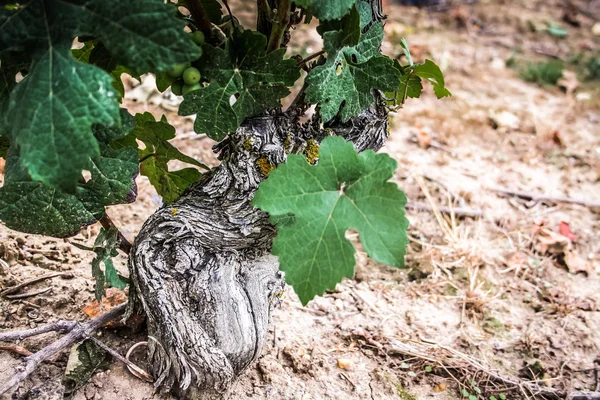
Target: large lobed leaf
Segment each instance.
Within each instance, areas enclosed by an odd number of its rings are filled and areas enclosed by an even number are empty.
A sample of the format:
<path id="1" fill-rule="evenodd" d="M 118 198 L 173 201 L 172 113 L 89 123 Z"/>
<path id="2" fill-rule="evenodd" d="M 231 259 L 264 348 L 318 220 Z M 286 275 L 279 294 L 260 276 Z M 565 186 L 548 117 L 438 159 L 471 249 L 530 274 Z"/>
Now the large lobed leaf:
<path id="1" fill-rule="evenodd" d="M 184 23 L 174 18 L 175 10 L 160 0 L 32 0 L 19 5 L 16 9 L 0 8 L 0 60 L 4 61 L 10 54 L 27 55 L 28 72 L 23 81 L 14 87 L 14 73 L 0 61 L 1 76 L 10 76 L 10 82 L 0 83 L 0 130 L 19 150 L 21 161 L 33 179 L 48 185 L 73 192 L 83 169 L 90 169 L 92 158 L 100 156 L 101 150 L 91 131 L 93 124 L 119 125 L 119 117 L 117 95 L 112 87 L 113 78 L 101 69 L 76 61 L 69 52 L 73 38 L 88 35 L 99 40 L 110 54 L 122 65 L 137 73 L 163 70 L 174 64 L 190 61 L 198 57 L 201 51 L 183 29 Z M 10 90 L 10 99 L 6 99 L 6 92 Z"/>
<path id="2" fill-rule="evenodd" d="M 300 76 L 300 71 L 296 61 L 291 59 L 284 60 L 285 49 L 279 49 L 266 55 L 267 38 L 260 33 L 247 30 L 233 40 L 229 40 L 225 49 L 204 45 L 203 50 L 204 55 L 197 65 L 203 77 L 209 81 L 208 85 L 186 95 L 178 110 L 180 115 L 197 115 L 194 128 L 197 133 L 204 133 L 216 140 L 221 140 L 228 134 L 234 132 L 245 118 L 256 115 L 270 108 L 281 107 L 280 99 L 289 94 L 289 89 Z"/>
<path id="3" fill-rule="evenodd" d="M 303 304 L 331 289 L 345 277 L 353 277 L 355 261 L 354 257 L 355 249 L 345 237 L 346 230 L 355 229 L 359 231 L 362 244 L 370 257 L 379 262 L 398 267 L 403 267 L 407 238 L 406 231 L 408 223 L 404 213 L 405 196 L 394 183 L 386 182 L 391 178 L 396 167 L 396 162 L 385 154 L 376 154 L 370 150 L 357 154 L 352 144 L 339 137 L 327 137 L 322 143 L 318 165 L 313 167 L 301 155 L 290 155 L 285 164 L 278 166 L 259 187 L 252 204 L 268 213 L 275 221 L 283 219 L 287 222 L 278 224 L 278 234 L 273 244 L 273 253 L 279 256 L 280 268 L 286 272 L 286 281 L 293 286 Z"/>
<path id="4" fill-rule="evenodd" d="M 108 146 L 109 142 L 125 135 L 133 126 L 125 117 L 127 113 L 123 112 L 125 124 L 122 128 L 94 126 L 95 137 L 99 140 L 100 155 L 91 159 L 90 166 L 91 179 L 86 182 L 80 181 L 76 186 L 74 192 L 67 192 L 40 182 L 32 181 L 22 164 L 16 147 L 11 146 L 7 156 L 4 185 L 0 189 L 0 220 L 10 228 L 24 232 L 59 237 L 68 237 L 78 232 L 81 227 L 95 222 L 104 215 L 106 206 L 134 201 L 136 194 L 135 176 L 138 172 L 138 158 L 136 150 L 128 148 L 113 149 Z"/>
<path id="5" fill-rule="evenodd" d="M 379 50 L 383 37 L 383 27 L 381 23 L 375 23 L 370 28 L 360 39 L 359 43 L 353 46 L 349 44 L 354 36 L 345 30 L 324 32 L 324 48 L 327 54 L 327 60 L 324 65 L 318 66 L 311 70 L 306 79 L 307 84 L 306 95 L 307 102 L 318 105 L 321 117 L 324 122 L 331 120 L 341 111 L 341 117 L 344 122 L 358 114 L 374 102 L 373 90 L 378 89 L 384 91 L 396 91 L 400 84 L 401 73 L 395 68 L 393 60 L 380 54 Z M 355 24 L 360 23 L 357 18 Z M 346 29 L 358 29 L 356 27 Z"/>

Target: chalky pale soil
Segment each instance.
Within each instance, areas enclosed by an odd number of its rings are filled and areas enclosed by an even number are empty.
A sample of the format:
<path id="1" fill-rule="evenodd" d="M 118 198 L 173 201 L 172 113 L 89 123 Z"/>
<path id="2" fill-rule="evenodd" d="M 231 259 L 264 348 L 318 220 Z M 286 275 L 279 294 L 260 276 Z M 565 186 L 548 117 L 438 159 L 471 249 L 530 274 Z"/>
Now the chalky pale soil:
<path id="1" fill-rule="evenodd" d="M 503 198 L 494 188 L 600 202 L 600 93 L 597 82 L 583 83 L 573 92 L 526 83 L 505 63 L 513 54 L 548 61 L 540 52 L 566 57 L 577 52 L 599 54 L 600 37 L 592 35 L 593 20 L 579 15 L 581 27 L 568 27 L 570 37 L 563 41 L 530 27 L 562 19 L 561 1 L 491 0 L 438 13 L 390 5 L 385 52 L 398 56 L 400 37 L 408 36 L 416 61 L 432 58 L 442 66 L 454 97 L 437 102 L 429 89 L 421 100 L 412 100 L 392 118 L 390 140 L 384 149 L 400 163 L 394 179 L 412 201 L 430 208 L 453 207 L 482 211 L 482 218 L 447 218 L 428 210 L 409 210 L 411 242 L 404 271 L 375 264 L 359 251 L 356 278 L 342 282 L 335 291 L 303 307 L 289 287 L 274 317 L 271 342 L 260 361 L 246 373 L 231 397 L 236 399 L 457 399 L 462 389 L 477 397 L 477 390 L 494 389 L 486 374 L 445 368 L 449 362 L 464 362 L 457 351 L 498 372 L 564 390 L 595 390 L 594 361 L 600 358 L 600 233 L 599 210 L 586 206 Z M 73 279 L 55 278 L 23 289 L 27 291 L 50 287 L 50 291 L 24 301 L 0 299 L 0 330 L 25 329 L 61 319 L 87 320 L 81 309 L 93 300 L 93 283 L 90 271 L 91 255 L 69 243 L 92 244 L 99 227 L 94 225 L 74 238 L 60 240 L 12 232 L 0 226 L 0 257 L 10 264 L 0 275 L 4 287 L 53 271 L 72 271 Z M 158 116 L 164 114 L 178 127 L 179 139 L 173 141 L 182 151 L 212 165 L 211 140 L 191 133 L 191 121 L 176 116 L 174 99 L 155 92 L 150 77 L 130 93 L 126 106 L 133 112 L 149 111 Z M 151 385 L 132 376 L 116 361 L 75 394 L 75 399 L 158 399 Z M 131 205 L 111 208 L 110 215 L 131 240 L 146 219 L 161 203 L 146 179 L 139 177 L 139 200 Z M 62 379 L 68 351 L 43 365 L 13 398 L 27 398 L 28 390 L 44 382 Z M 100 338 L 123 354 L 135 343 L 146 339 L 143 334 L 124 330 L 102 332 Z M 3 350 L 0 354 L 0 383 L 8 380 L 23 357 Z M 310 46 L 303 56 L 319 50 L 319 37 L 302 26 L 293 42 Z M 35 352 L 58 337 L 48 334 L 21 342 L 21 346 Z M 493 394 L 506 393 L 508 399 L 526 398 L 521 392 L 499 385 Z M 429 359 L 407 355 L 406 345 L 429 351 Z M 562 222 L 577 237 L 570 241 L 558 232 Z M 127 274 L 124 257 L 118 260 L 122 274 Z M 241 20 L 248 11 L 237 1 Z M 137 358 L 143 367 L 143 352 Z"/>

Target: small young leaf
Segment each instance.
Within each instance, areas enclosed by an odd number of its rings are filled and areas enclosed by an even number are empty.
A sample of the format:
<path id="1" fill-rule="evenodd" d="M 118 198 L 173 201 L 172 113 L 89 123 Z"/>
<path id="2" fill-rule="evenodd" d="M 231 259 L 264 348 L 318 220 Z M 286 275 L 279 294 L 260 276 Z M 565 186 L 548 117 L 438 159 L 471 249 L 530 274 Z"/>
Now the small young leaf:
<path id="1" fill-rule="evenodd" d="M 118 239 L 118 230 L 114 227 L 109 230 L 101 229 L 94 243 L 93 250 L 96 254 L 95 258 L 92 261 L 92 274 L 95 279 L 95 296 L 97 301 L 100 302 L 105 293 L 104 287 L 106 282 L 111 287 L 115 287 L 122 290 L 126 287 L 127 282 L 118 275 L 113 263 L 112 258 L 118 255 L 117 249 Z M 101 267 L 101 262 L 105 267 L 104 272 Z"/>
<path id="2" fill-rule="evenodd" d="M 347 229 L 356 229 L 369 256 L 379 262 L 398 267 L 404 266 L 405 247 L 407 243 L 406 229 L 409 224 L 404 214 L 405 196 L 394 183 L 386 182 L 391 178 L 397 163 L 386 154 L 376 154 L 370 150 L 357 154 L 352 144 L 339 137 L 328 137 L 323 140 L 320 149 L 320 157 L 317 166 L 311 166 L 302 155 L 289 155 L 286 164 L 278 166 L 260 186 L 253 200 L 253 204 L 274 217 L 292 213 L 295 217 L 295 223 L 278 227 L 278 235 L 274 241 L 273 253 L 279 256 L 281 270 L 286 271 L 286 281 L 293 286 L 303 304 L 331 289 L 345 277 L 351 277 L 354 272 L 354 248 L 344 235 Z"/>
<path id="3" fill-rule="evenodd" d="M 435 63 L 430 60 L 426 60 L 424 64 L 416 64 L 414 67 L 414 74 L 421 78 L 428 80 L 432 85 L 435 93 L 438 99 L 441 98 L 451 96 L 451 94 L 449 90 L 445 88 L 445 83 L 443 75 L 439 67 Z"/>
<path id="4" fill-rule="evenodd" d="M 406 38 L 402 38 L 401 41 L 401 46 L 405 55 L 406 58 L 410 66 L 414 65 L 414 64 L 410 50 Z"/>

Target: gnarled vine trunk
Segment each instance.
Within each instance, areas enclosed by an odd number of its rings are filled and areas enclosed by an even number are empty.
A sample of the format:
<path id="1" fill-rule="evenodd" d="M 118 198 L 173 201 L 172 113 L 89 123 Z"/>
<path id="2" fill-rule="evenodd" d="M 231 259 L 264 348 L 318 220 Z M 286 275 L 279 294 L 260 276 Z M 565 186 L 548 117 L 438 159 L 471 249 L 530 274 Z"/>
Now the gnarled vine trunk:
<path id="1" fill-rule="evenodd" d="M 324 128 L 308 124 L 301 125 L 295 116 L 283 113 L 249 119 L 232 135 L 215 147 L 220 153 L 221 164 L 172 204 L 158 210 L 144 225 L 136 240 L 129 259 L 132 287 L 130 312 L 145 313 L 148 323 L 148 355 L 157 388 L 171 390 L 181 398 L 198 399 L 224 399 L 238 376 L 259 357 L 264 346 L 275 296 L 283 290 L 284 281 L 276 258 L 269 253 L 276 231 L 265 214 L 250 204 L 254 192 L 271 168 L 285 161 L 287 153 L 306 152 L 328 134 L 340 135 L 353 142 L 357 150 L 379 149 L 387 137 L 387 112 L 383 106 L 377 105 L 346 123 L 335 122 Z M 375 20 L 381 20 L 380 0 L 371 0 Z"/>

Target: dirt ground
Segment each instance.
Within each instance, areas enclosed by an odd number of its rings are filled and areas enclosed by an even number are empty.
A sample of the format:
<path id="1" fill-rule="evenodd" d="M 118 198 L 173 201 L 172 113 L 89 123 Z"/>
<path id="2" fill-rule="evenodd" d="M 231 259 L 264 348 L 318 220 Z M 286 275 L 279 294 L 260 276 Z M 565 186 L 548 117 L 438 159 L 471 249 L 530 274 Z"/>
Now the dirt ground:
<path id="1" fill-rule="evenodd" d="M 290 287 L 273 315 L 272 342 L 256 365 L 250 368 L 233 391 L 231 399 L 439 399 L 542 398 L 523 386 L 502 382 L 492 376 L 517 377 L 545 389 L 597 391 L 600 362 L 600 206 L 600 84 L 566 74 L 563 88 L 526 83 L 506 62 L 516 57 L 544 61 L 580 54 L 600 56 L 600 25 L 591 17 L 577 14 L 578 28 L 563 21 L 563 1 L 489 0 L 443 12 L 389 5 L 384 52 L 399 57 L 399 39 L 407 35 L 416 61 L 432 58 L 441 66 L 453 97 L 438 101 L 428 87 L 420 100 L 411 100 L 391 118 L 390 140 L 383 150 L 399 161 L 395 180 L 406 193 L 413 207 L 408 209 L 410 242 L 405 271 L 376 264 L 358 251 L 356 279 L 343 281 L 335 290 L 303 307 Z M 54 271 L 72 272 L 73 278 L 58 277 L 24 288 L 23 292 L 49 288 L 48 292 L 22 300 L 0 300 L 0 330 L 33 328 L 60 319 L 87 320 L 81 309 L 93 301 L 93 282 L 90 269 L 91 254 L 70 244 L 91 245 L 100 226 L 91 226 L 72 239 L 62 240 L 17 233 L 0 226 L 0 257 L 10 266 L 2 268 L 0 280 L 5 287 Z M 153 91 L 150 77 L 131 91 L 125 103 L 131 112 L 149 111 L 158 116 L 165 114 L 179 130 L 174 143 L 185 153 L 213 166 L 216 162 L 209 138 L 192 133 L 192 120 L 176 116 L 174 98 Z M 153 393 L 153 387 L 133 376 L 116 360 L 73 396 L 78 400 L 144 400 L 164 398 Z M 139 199 L 135 204 L 110 208 L 109 215 L 131 241 L 145 220 L 162 202 L 144 177 L 138 177 Z M 45 363 L 20 390 L 4 398 L 27 398 L 29 388 L 63 378 L 68 351 Z M 123 354 L 135 343 L 146 339 L 143 333 L 112 329 L 99 333 L 105 342 Z M 319 50 L 319 37 L 307 27 L 300 27 L 289 55 L 302 46 L 303 57 Z M 24 357 L 12 352 L 0 351 L 0 384 L 12 376 Z M 586 205 L 502 195 L 501 190 L 575 199 Z M 47 334 L 19 343 L 33 353 L 57 338 L 57 334 Z M 553 20 L 568 29 L 567 39 L 556 38 L 540 27 Z M 117 260 L 119 270 L 126 275 L 125 257 Z M 471 211 L 480 216 L 460 216 L 460 211 Z M 573 2 L 585 8 L 598 2 Z M 356 234 L 348 233 L 359 247 Z M 578 69 L 567 62 L 567 71 Z"/>

